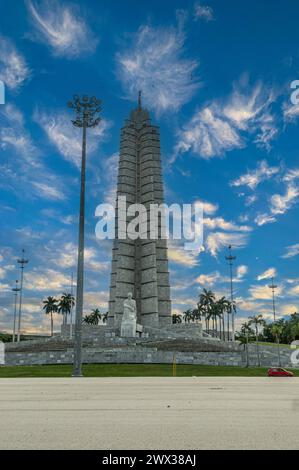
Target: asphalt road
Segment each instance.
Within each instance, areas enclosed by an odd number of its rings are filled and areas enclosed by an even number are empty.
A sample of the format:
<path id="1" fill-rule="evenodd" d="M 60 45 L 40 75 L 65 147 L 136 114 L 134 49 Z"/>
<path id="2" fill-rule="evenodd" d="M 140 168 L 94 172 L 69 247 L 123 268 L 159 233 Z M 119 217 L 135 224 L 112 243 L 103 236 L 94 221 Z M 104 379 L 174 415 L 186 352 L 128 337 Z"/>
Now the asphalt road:
<path id="1" fill-rule="evenodd" d="M 299 449 L 299 378 L 252 378 L 205 377 L 195 378 L 68 378 L 0 379 L 0 449 L 181 449 Z"/>

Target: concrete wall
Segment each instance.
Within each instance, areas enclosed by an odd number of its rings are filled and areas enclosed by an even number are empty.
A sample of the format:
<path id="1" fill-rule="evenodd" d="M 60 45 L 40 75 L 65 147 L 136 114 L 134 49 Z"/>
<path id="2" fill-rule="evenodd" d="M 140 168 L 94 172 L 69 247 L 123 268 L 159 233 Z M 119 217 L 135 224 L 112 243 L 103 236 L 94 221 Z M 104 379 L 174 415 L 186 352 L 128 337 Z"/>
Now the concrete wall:
<path id="1" fill-rule="evenodd" d="M 86 363 L 164 363 L 171 364 L 175 353 L 177 364 L 229 365 L 238 366 L 245 365 L 245 356 L 243 351 L 217 352 L 185 352 L 159 351 L 155 348 L 147 348 L 135 346 L 128 346 L 124 348 L 120 344 L 119 348 L 105 348 L 91 347 L 83 349 L 83 361 Z M 71 348 L 64 351 L 54 351 L 22 352 L 8 351 L 5 355 L 5 361 L 6 365 L 22 365 L 45 364 L 65 364 L 72 363 L 73 359 L 73 352 Z M 277 356 L 275 348 L 262 348 L 261 353 L 261 365 L 266 367 L 277 366 L 278 362 Z M 281 349 L 281 361 L 283 367 L 295 367 L 291 362 L 290 356 L 293 350 L 287 349 Z M 257 358 L 254 350 L 250 350 L 250 366 L 257 366 Z"/>

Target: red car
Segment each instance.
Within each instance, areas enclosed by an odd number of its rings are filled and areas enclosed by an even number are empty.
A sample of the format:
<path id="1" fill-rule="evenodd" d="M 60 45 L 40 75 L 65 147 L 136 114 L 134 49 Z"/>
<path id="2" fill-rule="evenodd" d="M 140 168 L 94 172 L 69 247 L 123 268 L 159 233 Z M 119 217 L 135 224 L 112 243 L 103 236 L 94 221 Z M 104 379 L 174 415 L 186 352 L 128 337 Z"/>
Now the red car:
<path id="1" fill-rule="evenodd" d="M 268 376 L 271 377 L 293 377 L 294 375 L 292 372 L 282 368 L 270 368 L 268 371 Z"/>

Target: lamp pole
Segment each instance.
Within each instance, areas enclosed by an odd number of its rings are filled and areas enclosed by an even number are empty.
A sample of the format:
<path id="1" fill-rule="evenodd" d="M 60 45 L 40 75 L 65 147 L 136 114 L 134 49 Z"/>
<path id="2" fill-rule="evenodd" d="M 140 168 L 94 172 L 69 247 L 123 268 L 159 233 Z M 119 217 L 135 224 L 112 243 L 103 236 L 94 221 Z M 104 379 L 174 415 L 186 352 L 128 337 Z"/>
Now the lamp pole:
<path id="1" fill-rule="evenodd" d="M 68 107 L 74 110 L 76 114 L 75 119 L 71 121 L 75 127 L 82 128 L 82 149 L 81 172 L 80 208 L 79 223 L 78 253 L 77 276 L 76 307 L 75 329 L 74 350 L 73 377 L 82 377 L 82 321 L 83 299 L 84 275 L 84 236 L 85 214 L 85 184 L 86 162 L 86 151 L 87 129 L 96 127 L 100 122 L 99 114 L 101 110 L 101 101 L 94 97 L 90 98 L 85 95 L 81 98 L 76 94 L 71 101 L 68 102 Z"/>
<path id="2" fill-rule="evenodd" d="M 70 319 L 70 339 L 72 339 L 73 329 L 73 305 L 71 306 Z M 73 296 L 73 271 L 71 274 L 71 296 Z"/>
<path id="3" fill-rule="evenodd" d="M 276 315 L 275 298 L 275 290 L 278 286 L 274 284 L 274 278 L 272 278 L 272 284 L 268 286 L 272 291 L 272 296 L 273 310 L 274 322 L 276 322 Z"/>
<path id="4" fill-rule="evenodd" d="M 18 280 L 16 280 L 16 286 L 12 290 L 14 293 L 14 309 L 13 326 L 13 337 L 12 341 L 15 342 L 16 332 L 16 323 L 17 305 L 17 299 L 18 293 L 20 290 L 20 288 L 18 286 Z"/>
<path id="5" fill-rule="evenodd" d="M 18 259 L 17 262 L 19 263 L 21 271 L 20 293 L 19 300 L 19 306 L 18 323 L 17 338 L 17 342 L 20 342 L 21 326 L 22 303 L 23 288 L 23 284 L 24 268 L 29 261 L 29 260 L 24 258 L 25 251 L 23 248 L 22 253 L 22 258 Z"/>
<path id="6" fill-rule="evenodd" d="M 230 272 L 230 294 L 231 300 L 232 328 L 232 341 L 236 340 L 235 339 L 235 312 L 233 302 L 234 302 L 233 293 L 233 261 L 236 260 L 236 256 L 232 256 L 231 251 L 232 247 L 230 244 L 228 247 L 229 251 L 229 255 L 224 258 L 228 261 Z M 228 332 L 228 337 L 229 335 L 229 330 Z"/>

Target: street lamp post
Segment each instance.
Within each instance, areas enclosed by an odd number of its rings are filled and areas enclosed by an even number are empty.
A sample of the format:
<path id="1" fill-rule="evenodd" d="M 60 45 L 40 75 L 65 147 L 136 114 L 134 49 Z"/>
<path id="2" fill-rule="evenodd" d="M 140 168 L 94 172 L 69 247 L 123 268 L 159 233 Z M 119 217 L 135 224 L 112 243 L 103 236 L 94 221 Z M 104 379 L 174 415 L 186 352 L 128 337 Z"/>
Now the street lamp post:
<path id="1" fill-rule="evenodd" d="M 272 291 L 272 299 L 273 311 L 274 325 L 276 322 L 276 315 L 275 296 L 275 291 L 278 286 L 274 284 L 274 277 L 272 277 L 271 281 L 272 281 L 270 285 L 268 286 Z M 281 366 L 280 347 L 279 333 L 277 331 L 276 338 L 278 353 L 278 362 L 280 368 Z"/>
<path id="2" fill-rule="evenodd" d="M 77 275 L 76 308 L 75 328 L 74 349 L 73 377 L 82 377 L 82 321 L 83 299 L 84 273 L 84 235 L 85 213 L 85 184 L 86 162 L 86 148 L 87 128 L 95 128 L 100 122 L 99 114 L 101 110 L 101 101 L 94 97 L 90 98 L 85 95 L 81 98 L 76 94 L 72 101 L 68 102 L 68 107 L 72 109 L 76 112 L 76 117 L 72 122 L 75 127 L 82 128 L 82 150 L 81 173 L 80 207 L 79 224 L 78 254 Z"/>
<path id="3" fill-rule="evenodd" d="M 20 293 L 19 300 L 19 306 L 18 323 L 17 338 L 17 342 L 20 342 L 21 326 L 21 321 L 22 305 L 23 285 L 24 268 L 29 261 L 29 260 L 24 258 L 24 255 L 25 251 L 23 248 L 22 253 L 22 258 L 18 259 L 17 262 L 19 263 L 21 271 Z"/>
<path id="4" fill-rule="evenodd" d="M 14 293 L 14 309 L 13 326 L 13 337 L 12 341 L 15 342 L 16 332 L 16 322 L 17 304 L 17 300 L 18 292 L 20 292 L 20 288 L 18 286 L 18 280 L 16 280 L 16 286 L 12 290 Z"/>
<path id="5" fill-rule="evenodd" d="M 70 320 L 70 339 L 72 339 L 73 331 L 73 304 L 71 305 Z M 71 274 L 71 295 L 73 299 L 73 271 Z"/>
<path id="6" fill-rule="evenodd" d="M 235 311 L 233 301 L 234 303 L 233 292 L 233 261 L 236 260 L 236 256 L 232 256 L 231 251 L 232 247 L 230 244 L 228 247 L 229 251 L 229 255 L 224 258 L 228 261 L 230 272 L 230 292 L 231 300 L 232 328 L 232 341 L 236 340 L 235 339 Z M 228 334 L 229 336 L 229 332 L 228 330 Z"/>
<path id="7" fill-rule="evenodd" d="M 272 291 L 272 296 L 273 310 L 274 322 L 276 322 L 276 315 L 275 298 L 275 290 L 278 286 L 274 284 L 274 278 L 272 278 L 272 284 L 268 286 Z"/>

